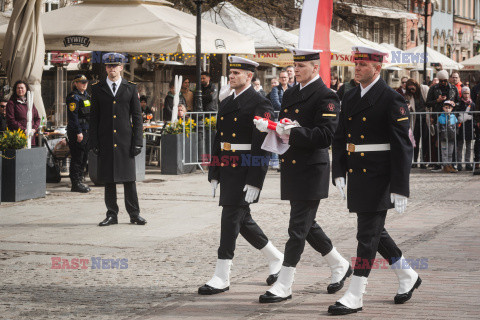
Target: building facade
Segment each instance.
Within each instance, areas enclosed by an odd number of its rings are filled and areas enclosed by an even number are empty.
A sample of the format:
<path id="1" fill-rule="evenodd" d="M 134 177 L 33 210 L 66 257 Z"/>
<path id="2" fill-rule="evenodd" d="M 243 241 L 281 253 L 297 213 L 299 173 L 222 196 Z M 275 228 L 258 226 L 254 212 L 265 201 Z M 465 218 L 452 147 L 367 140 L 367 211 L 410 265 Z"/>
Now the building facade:
<path id="1" fill-rule="evenodd" d="M 473 46 L 474 34 L 474 30 L 477 23 L 475 17 L 475 0 L 462 0 L 460 1 L 454 1 L 453 37 L 452 42 L 452 49 L 453 51 L 451 56 L 456 62 L 461 62 L 472 57 L 474 50 Z"/>

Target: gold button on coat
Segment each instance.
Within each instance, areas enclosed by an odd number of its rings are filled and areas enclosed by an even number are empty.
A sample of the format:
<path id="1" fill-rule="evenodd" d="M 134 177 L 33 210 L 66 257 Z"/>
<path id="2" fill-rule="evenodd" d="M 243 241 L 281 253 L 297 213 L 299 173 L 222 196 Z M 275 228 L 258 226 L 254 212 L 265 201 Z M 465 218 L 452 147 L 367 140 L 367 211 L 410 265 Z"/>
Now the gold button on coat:
<path id="1" fill-rule="evenodd" d="M 223 132 L 219 133 L 222 135 L 220 136 L 223 136 Z"/>
<path id="2" fill-rule="evenodd" d="M 117 147 L 117 144 L 114 144 L 114 147 Z"/>
<path id="3" fill-rule="evenodd" d="M 222 168 L 225 164 L 223 163 L 221 163 Z"/>
<path id="4" fill-rule="evenodd" d="M 281 162 L 284 162 L 285 160 L 286 159 L 281 159 Z"/>
<path id="5" fill-rule="evenodd" d="M 235 123 L 237 120 L 237 118 L 234 118 Z"/>
<path id="6" fill-rule="evenodd" d="M 349 157 L 351 154 L 351 152 L 348 152 Z"/>
<path id="7" fill-rule="evenodd" d="M 114 134 L 115 133 L 118 131 L 114 130 Z"/>
<path id="8" fill-rule="evenodd" d="M 235 152 L 235 149 L 232 149 L 231 152 Z"/>
<path id="9" fill-rule="evenodd" d="M 348 137 L 351 137 L 351 134 L 348 134 Z"/>
<path id="10" fill-rule="evenodd" d="M 224 120 L 224 118 L 222 117 L 219 119 Z"/>
<path id="11" fill-rule="evenodd" d="M 361 120 L 366 121 L 366 117 L 362 117 L 364 118 Z"/>
<path id="12" fill-rule="evenodd" d="M 292 160 L 292 164 L 296 164 L 296 160 Z"/>
<path id="13" fill-rule="evenodd" d="M 116 115 L 114 115 L 113 118 L 116 118 Z"/>
<path id="14" fill-rule="evenodd" d="M 232 167 L 235 168 L 236 166 L 236 164 L 232 164 Z"/>
<path id="15" fill-rule="evenodd" d="M 360 139 L 364 139 L 364 136 L 363 135 L 359 136 L 362 138 Z"/>
<path id="16" fill-rule="evenodd" d="M 361 153 L 361 156 L 364 157 L 364 153 Z"/>
<path id="17" fill-rule="evenodd" d="M 116 101 L 113 101 L 113 104 L 116 104 Z"/>
<path id="18" fill-rule="evenodd" d="M 232 137 L 236 137 L 236 134 L 234 133 L 233 132 Z"/>
<path id="19" fill-rule="evenodd" d="M 351 169 L 349 169 L 349 173 L 352 173 L 354 171 Z"/>
<path id="20" fill-rule="evenodd" d="M 299 109 L 297 109 L 296 108 L 295 113 L 299 113 Z"/>
<path id="21" fill-rule="evenodd" d="M 286 109 L 284 109 L 284 113 L 287 113 L 289 111 Z"/>
<path id="22" fill-rule="evenodd" d="M 352 120 L 352 117 L 349 117 L 348 120 Z"/>
<path id="23" fill-rule="evenodd" d="M 363 169 L 363 171 L 365 174 L 367 170 L 365 169 Z"/>

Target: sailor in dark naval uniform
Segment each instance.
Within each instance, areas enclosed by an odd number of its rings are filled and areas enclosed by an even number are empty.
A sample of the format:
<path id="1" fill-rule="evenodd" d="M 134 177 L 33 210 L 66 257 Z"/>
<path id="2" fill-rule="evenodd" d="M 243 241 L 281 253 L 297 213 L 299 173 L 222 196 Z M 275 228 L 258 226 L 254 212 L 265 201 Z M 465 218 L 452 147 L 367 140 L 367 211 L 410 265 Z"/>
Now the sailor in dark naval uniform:
<path id="1" fill-rule="evenodd" d="M 358 243 L 353 276 L 348 289 L 341 299 L 329 307 L 328 312 L 335 315 L 353 313 L 362 310 L 363 304 L 362 298 L 377 251 L 390 264 L 399 281 L 399 288 L 393 302 L 399 304 L 410 300 L 413 290 L 420 286 L 422 280 L 405 259 L 402 253 L 384 227 L 387 210 L 393 208 L 400 213 L 404 213 L 409 195 L 409 177 L 412 160 L 413 148 L 409 136 L 409 111 L 403 97 L 388 86 L 379 75 L 386 52 L 366 47 L 354 47 L 355 57 L 355 78 L 361 85 L 347 93 L 343 99 L 339 123 L 333 144 L 332 176 L 334 184 L 345 197 L 344 188 L 347 181 L 347 204 L 349 211 L 357 213 L 358 228 L 356 236 Z"/>
<path id="2" fill-rule="evenodd" d="M 142 113 L 139 100 L 137 85 L 122 78 L 121 73 L 125 59 L 123 55 L 116 53 L 107 53 L 103 57 L 108 77 L 104 80 L 92 85 L 92 105 L 90 129 L 90 146 L 94 153 L 98 155 L 98 181 L 105 183 L 105 202 L 107 209 L 106 218 L 98 225 L 105 226 L 119 223 L 117 217 L 119 209 L 117 203 L 116 184 L 123 183 L 125 195 L 125 205 L 132 224 L 144 225 L 147 221 L 139 215 L 140 211 L 135 182 L 136 178 L 135 156 L 141 153 L 143 142 L 143 128 Z"/>
<path id="3" fill-rule="evenodd" d="M 208 177 L 214 197 L 216 188 L 220 184 L 220 200 L 219 205 L 223 207 L 221 221 L 220 244 L 218 251 L 218 258 L 214 275 L 207 283 L 198 289 L 198 293 L 204 295 L 216 294 L 229 290 L 230 283 L 229 278 L 237 238 L 239 233 L 254 247 L 262 252 L 268 262 L 269 274 L 267 281 L 269 285 L 275 282 L 283 260 L 283 255 L 268 239 L 261 229 L 252 218 L 249 205 L 258 201 L 268 167 L 270 157 L 270 153 L 261 149 L 265 134 L 258 131 L 253 124 L 254 116 L 267 117 L 273 117 L 273 108 L 268 100 L 255 91 L 251 83 L 252 78 L 258 63 L 247 59 L 233 56 L 229 58 L 230 78 L 230 86 L 235 92 L 222 101 L 217 115 L 217 131 L 215 136 Z"/>
<path id="4" fill-rule="evenodd" d="M 324 84 L 319 75 L 320 59 L 318 50 L 307 50 L 293 49 L 294 56 L 295 74 L 298 84 L 286 90 L 283 97 L 279 118 L 279 122 L 276 127 L 276 132 L 284 142 L 288 141 L 289 148 L 284 154 L 280 155 L 281 167 L 281 199 L 290 201 L 291 208 L 288 232 L 289 238 L 285 247 L 285 258 L 277 282 L 264 294 L 259 297 L 260 303 L 268 303 L 279 302 L 291 298 L 295 270 L 303 252 L 306 241 L 318 252 L 324 257 L 331 270 L 331 280 L 327 289 L 327 293 L 335 293 L 343 287 L 345 279 L 350 276 L 352 272 L 349 262 L 340 255 L 329 238 L 315 220 L 317 210 L 321 200 L 328 197 L 330 178 L 330 163 L 328 149 L 331 145 L 338 122 L 338 115 L 340 111 L 340 103 L 336 94 Z M 257 127 L 260 131 L 266 131 L 267 125 L 266 120 L 255 120 Z M 297 123 L 296 127 L 289 128 L 281 122 L 287 119 Z"/>
<path id="5" fill-rule="evenodd" d="M 88 81 L 85 75 L 79 73 L 73 80 L 73 90 L 68 94 L 66 99 L 67 109 L 67 120 L 68 118 L 67 130 L 68 142 L 71 156 L 70 169 L 70 179 L 72 184 L 71 191 L 85 193 L 89 192 L 90 188 L 82 182 L 88 156 L 87 147 L 89 124 L 88 122 L 91 108 L 90 96 L 87 91 Z"/>

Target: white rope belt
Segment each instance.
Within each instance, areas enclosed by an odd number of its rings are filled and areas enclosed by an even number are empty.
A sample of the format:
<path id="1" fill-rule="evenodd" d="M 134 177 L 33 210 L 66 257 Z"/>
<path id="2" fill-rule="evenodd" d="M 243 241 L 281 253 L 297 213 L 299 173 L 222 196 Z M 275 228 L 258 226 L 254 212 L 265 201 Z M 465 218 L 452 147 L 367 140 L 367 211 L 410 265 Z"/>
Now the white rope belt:
<path id="1" fill-rule="evenodd" d="M 251 144 L 233 144 L 226 142 L 221 142 L 221 149 L 227 151 L 233 151 L 237 150 L 242 151 L 247 151 L 251 150 Z"/>
<path id="2" fill-rule="evenodd" d="M 364 152 L 385 151 L 389 151 L 390 149 L 390 144 L 365 144 L 359 145 L 351 144 L 347 144 L 346 146 L 346 150 L 350 152 Z"/>

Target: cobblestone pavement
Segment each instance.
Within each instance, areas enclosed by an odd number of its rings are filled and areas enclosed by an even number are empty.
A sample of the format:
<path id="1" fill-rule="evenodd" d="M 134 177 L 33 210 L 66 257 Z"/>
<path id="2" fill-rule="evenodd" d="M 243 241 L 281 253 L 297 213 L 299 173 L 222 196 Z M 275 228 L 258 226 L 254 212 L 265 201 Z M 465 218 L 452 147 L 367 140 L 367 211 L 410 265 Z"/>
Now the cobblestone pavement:
<path id="1" fill-rule="evenodd" d="M 239 236 L 232 274 L 230 292 L 205 298 L 196 294 L 197 288 L 208 280 L 214 272 L 219 233 L 220 211 L 216 199 L 212 199 L 205 174 L 199 173 L 182 176 L 163 176 L 150 169 L 146 181 L 137 184 L 143 216 L 149 221 L 146 226 L 130 225 L 123 206 L 123 189 L 119 188 L 120 224 L 103 228 L 96 226 L 104 217 L 103 188 L 97 187 L 88 195 L 70 193 L 67 182 L 47 187 L 50 193 L 46 198 L 18 203 L 3 203 L 0 207 L 0 319 L 260 319 L 322 319 L 328 317 L 326 310 L 345 290 L 333 295 L 326 294 L 330 271 L 322 257 L 307 245 L 297 270 L 292 299 L 285 303 L 266 305 L 258 304 L 258 296 L 269 288 L 265 283 L 268 272 L 263 256 Z M 428 259 L 428 269 L 418 270 L 424 282 L 409 303 L 394 306 L 393 299 L 397 289 L 397 281 L 393 271 L 380 269 L 372 271 L 364 300 L 364 312 L 347 317 L 354 319 L 478 319 L 480 288 L 480 178 L 466 173 L 453 174 L 429 173 L 415 169 L 411 177 L 411 197 L 406 214 L 389 213 L 386 228 L 399 245 L 407 258 Z M 252 215 L 272 241 L 283 251 L 287 236 L 289 202 L 279 200 L 279 173 L 269 171 L 260 203 L 252 206 Z M 346 204 L 331 186 L 330 198 L 322 201 L 317 216 L 318 221 L 340 252 L 346 257 L 355 256 L 356 215 L 347 213 Z M 87 269 L 51 269 L 54 257 L 88 259 Z M 92 257 L 106 259 L 128 259 L 128 269 L 93 269 Z"/>

